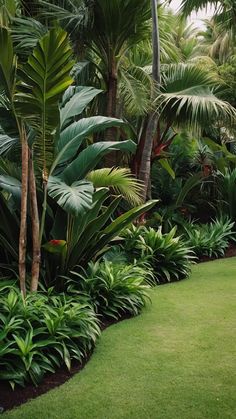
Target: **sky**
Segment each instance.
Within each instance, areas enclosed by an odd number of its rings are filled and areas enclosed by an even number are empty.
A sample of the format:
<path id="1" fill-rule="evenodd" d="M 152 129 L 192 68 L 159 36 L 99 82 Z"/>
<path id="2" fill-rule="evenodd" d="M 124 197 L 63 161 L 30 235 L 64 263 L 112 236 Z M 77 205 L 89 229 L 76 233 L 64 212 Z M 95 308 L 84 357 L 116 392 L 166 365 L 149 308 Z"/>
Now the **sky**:
<path id="1" fill-rule="evenodd" d="M 203 27 L 204 25 L 202 21 L 202 19 L 208 19 L 212 16 L 213 12 L 211 8 L 208 7 L 207 9 L 204 9 L 200 11 L 196 14 L 197 13 L 193 13 L 191 16 L 191 20 L 196 26 Z M 175 11 L 179 11 L 178 10 L 181 4 L 181 0 L 172 0 L 170 7 Z"/>

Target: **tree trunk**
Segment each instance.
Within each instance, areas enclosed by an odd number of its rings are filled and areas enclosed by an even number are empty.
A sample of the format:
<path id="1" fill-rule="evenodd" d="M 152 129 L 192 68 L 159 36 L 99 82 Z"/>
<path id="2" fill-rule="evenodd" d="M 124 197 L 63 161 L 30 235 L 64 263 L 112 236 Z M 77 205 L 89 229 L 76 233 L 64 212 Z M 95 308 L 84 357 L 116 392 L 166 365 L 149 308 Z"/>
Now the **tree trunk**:
<path id="1" fill-rule="evenodd" d="M 130 165 L 132 173 L 138 178 L 139 178 L 140 167 L 145 143 L 147 127 L 149 118 L 148 115 L 143 119 L 143 120 L 140 137 L 139 136 L 139 141 L 137 147 L 136 152 L 133 158 L 132 157 L 131 165 Z"/>
<path id="2" fill-rule="evenodd" d="M 34 172 L 34 168 L 33 161 L 31 156 L 29 163 L 29 180 L 30 202 L 31 219 L 32 231 L 32 272 L 30 289 L 32 292 L 36 292 L 38 288 L 39 278 L 40 263 L 41 257 L 40 249 L 39 228 L 39 217 L 37 201 L 37 194 L 35 177 Z"/>
<path id="3" fill-rule="evenodd" d="M 109 74 L 108 77 L 108 90 L 107 95 L 108 99 L 107 106 L 107 116 L 109 117 L 113 117 L 113 118 L 117 117 L 117 96 L 118 86 L 117 71 L 116 64 L 114 56 L 111 61 Z M 117 161 L 116 156 L 116 152 L 114 151 L 105 156 L 105 163 L 106 167 L 111 167 L 116 166 Z M 115 141 L 117 136 L 117 129 L 115 128 L 108 128 L 106 132 L 106 140 L 109 141 Z"/>
<path id="4" fill-rule="evenodd" d="M 146 133 L 145 144 L 143 150 L 141 162 L 140 166 L 139 177 L 144 183 L 143 192 L 143 199 L 146 200 L 147 194 L 149 188 L 149 184 L 151 167 L 151 158 L 153 145 L 153 141 L 154 137 L 157 127 L 158 120 L 158 116 L 156 112 L 152 112 L 149 116 Z M 153 62 L 152 73 L 153 79 L 155 83 L 160 84 L 160 41 L 159 36 L 158 13 L 158 0 L 151 0 L 152 16 L 152 24 L 153 28 L 152 33 L 153 57 Z"/>
<path id="5" fill-rule="evenodd" d="M 20 286 L 21 292 L 24 298 L 26 295 L 26 257 L 27 235 L 27 208 L 28 186 L 28 163 L 29 155 L 27 139 L 26 133 L 24 125 L 21 130 L 21 138 L 22 160 L 22 173 L 21 180 L 22 184 L 21 195 L 21 215 L 20 224 L 19 247 L 19 272 Z"/>

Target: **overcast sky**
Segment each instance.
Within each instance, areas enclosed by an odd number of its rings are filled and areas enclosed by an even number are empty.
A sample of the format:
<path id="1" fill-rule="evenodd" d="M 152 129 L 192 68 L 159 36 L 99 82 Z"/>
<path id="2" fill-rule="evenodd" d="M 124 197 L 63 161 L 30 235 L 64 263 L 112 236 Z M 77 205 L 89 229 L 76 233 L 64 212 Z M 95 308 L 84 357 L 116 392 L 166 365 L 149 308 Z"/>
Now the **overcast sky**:
<path id="1" fill-rule="evenodd" d="M 209 19 L 212 15 L 212 9 L 208 7 L 208 9 L 205 9 L 200 11 L 196 14 L 197 13 L 193 13 L 191 17 L 191 21 L 192 21 L 198 26 L 203 26 L 202 19 Z M 170 7 L 177 12 L 181 4 L 181 0 L 172 0 Z"/>

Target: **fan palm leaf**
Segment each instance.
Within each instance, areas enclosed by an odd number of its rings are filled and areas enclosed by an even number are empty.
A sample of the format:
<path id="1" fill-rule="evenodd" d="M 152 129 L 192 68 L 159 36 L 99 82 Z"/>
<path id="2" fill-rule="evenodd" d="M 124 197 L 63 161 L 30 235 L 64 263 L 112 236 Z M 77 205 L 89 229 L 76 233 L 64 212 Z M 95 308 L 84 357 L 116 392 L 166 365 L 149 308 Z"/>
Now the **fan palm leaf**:
<path id="1" fill-rule="evenodd" d="M 213 124 L 218 120 L 227 120 L 229 124 L 235 123 L 236 113 L 235 109 L 228 103 L 220 99 L 216 96 L 217 88 L 215 74 L 207 72 L 200 67 L 191 65 L 177 65 L 168 66 L 163 76 L 163 83 L 160 94 L 157 100 L 162 113 L 162 117 L 170 122 L 180 125 L 186 124 L 192 129 L 199 131 L 199 127 L 209 126 L 209 122 Z M 218 83 L 220 86 L 220 79 Z"/>
<path id="2" fill-rule="evenodd" d="M 236 5 L 235 0 L 182 0 L 181 7 L 182 12 L 187 15 L 191 14 L 192 11 L 197 11 L 205 7 L 209 6 L 213 6 L 215 9 L 215 16 L 218 22 L 221 22 L 227 29 L 235 27 L 236 21 Z"/>

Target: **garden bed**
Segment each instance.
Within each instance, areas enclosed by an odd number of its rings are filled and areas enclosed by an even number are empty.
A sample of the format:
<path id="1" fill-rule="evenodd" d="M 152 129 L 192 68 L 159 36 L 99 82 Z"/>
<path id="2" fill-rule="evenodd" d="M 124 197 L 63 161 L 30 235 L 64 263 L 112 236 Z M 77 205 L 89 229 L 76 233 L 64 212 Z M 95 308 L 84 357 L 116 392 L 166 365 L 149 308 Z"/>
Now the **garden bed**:
<path id="1" fill-rule="evenodd" d="M 32 384 L 28 384 L 23 388 L 19 386 L 16 386 L 14 392 L 11 388 L 8 382 L 0 380 L 0 414 L 1 412 L 1 408 L 5 409 L 3 411 L 9 410 L 20 405 L 45 393 L 52 389 L 61 385 L 71 378 L 72 376 L 81 371 L 90 359 L 93 353 L 93 349 L 84 359 L 82 363 L 72 362 L 71 370 L 70 371 L 64 366 L 60 367 L 54 374 L 50 373 L 46 374 L 42 382 L 37 387 Z M 103 319 L 101 326 L 101 330 L 104 330 L 108 327 L 118 322 L 131 318 L 131 316 L 127 315 L 117 320 Z"/>
<path id="2" fill-rule="evenodd" d="M 92 356 L 93 350 L 91 351 L 84 359 L 82 363 L 72 362 L 72 366 L 70 371 L 64 366 L 60 368 L 53 374 L 52 373 L 46 374 L 41 384 L 37 388 L 32 384 L 27 384 L 24 388 L 17 386 L 13 392 L 8 383 L 4 381 L 0 381 L 0 405 L 5 411 L 11 409 L 24 403 L 31 399 L 33 399 L 64 383 L 77 373 L 81 371 Z M 103 319 L 101 325 L 101 330 L 104 330 L 111 325 L 131 317 L 132 316 L 127 315 L 117 320 Z M 236 245 L 231 243 L 225 254 L 224 258 L 228 258 L 236 256 Z M 200 263 L 214 260 L 219 258 L 211 258 L 204 256 L 197 262 Z"/>
<path id="3" fill-rule="evenodd" d="M 236 244 L 231 243 L 226 251 L 224 256 L 214 257 L 203 256 L 199 259 L 199 263 L 203 262 L 212 261 L 214 260 L 227 258 L 234 257 L 236 256 Z"/>

